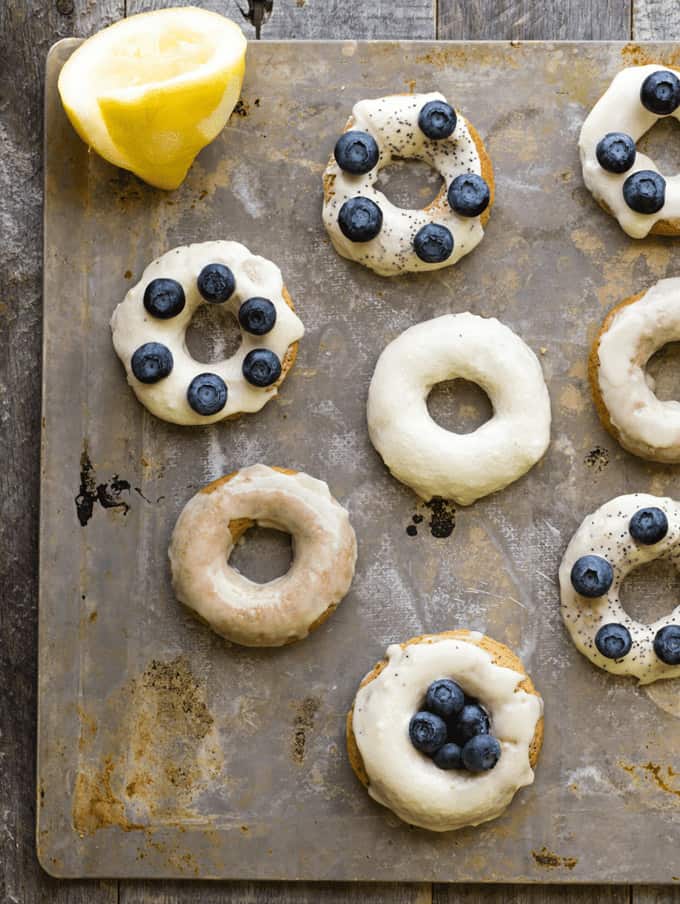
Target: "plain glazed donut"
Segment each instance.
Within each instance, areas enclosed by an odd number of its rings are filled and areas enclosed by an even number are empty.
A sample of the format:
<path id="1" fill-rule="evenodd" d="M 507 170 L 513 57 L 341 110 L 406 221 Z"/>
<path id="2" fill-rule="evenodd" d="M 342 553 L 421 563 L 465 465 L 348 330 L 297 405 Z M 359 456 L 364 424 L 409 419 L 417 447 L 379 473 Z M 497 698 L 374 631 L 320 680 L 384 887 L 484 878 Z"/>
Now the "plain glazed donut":
<path id="1" fill-rule="evenodd" d="M 663 279 L 649 289 L 623 301 L 608 314 L 592 346 L 589 365 L 589 376 L 595 404 L 602 423 L 629 452 L 649 460 L 672 463 L 680 462 L 680 402 L 675 400 L 661 401 L 654 393 L 654 383 L 644 368 L 652 355 L 667 343 L 680 340 L 680 278 Z"/>
<path id="2" fill-rule="evenodd" d="M 369 388 L 367 414 L 370 439 L 392 474 L 426 500 L 438 496 L 465 505 L 508 485 L 526 473 L 544 454 L 550 441 L 550 403 L 540 364 L 532 350 L 511 330 L 494 318 L 483 318 L 468 312 L 446 315 L 412 326 L 386 347 L 379 358 Z M 462 377 L 479 385 L 488 394 L 494 410 L 492 418 L 472 433 L 460 435 L 440 427 L 429 414 L 425 400 L 436 383 Z"/>
<path id="3" fill-rule="evenodd" d="M 614 498 L 586 517 L 570 541 L 560 567 L 561 607 L 563 621 L 577 649 L 595 665 L 614 674 L 634 676 L 642 684 L 680 676 L 680 605 L 669 614 L 650 624 L 639 623 L 627 614 L 620 601 L 620 588 L 627 575 L 635 568 L 657 559 L 667 559 L 680 568 L 680 504 L 673 499 L 644 494 L 631 494 Z"/>
<path id="4" fill-rule="evenodd" d="M 428 94 L 398 95 L 357 102 L 324 173 L 323 220 L 336 251 L 343 257 L 356 261 L 385 276 L 416 271 L 433 270 L 452 265 L 475 248 L 482 239 L 493 201 L 494 185 L 492 165 L 479 135 L 466 119 L 447 104 L 442 94 L 436 92 Z M 430 165 L 444 179 L 444 185 L 435 199 L 424 209 L 404 209 L 393 204 L 374 186 L 380 171 L 396 159 L 419 159 Z"/>
<path id="5" fill-rule="evenodd" d="M 295 361 L 298 341 L 305 332 L 283 283 L 280 270 L 271 261 L 251 254 L 245 246 L 232 241 L 215 241 L 175 248 L 148 265 L 137 285 L 132 288 L 115 310 L 111 322 L 114 347 L 126 370 L 128 381 L 140 402 L 158 418 L 181 425 L 203 425 L 259 410 L 272 398 Z M 241 346 L 227 359 L 206 364 L 195 360 L 186 347 L 186 333 L 195 311 L 203 304 L 220 305 L 232 313 L 241 328 Z"/>
<path id="6" fill-rule="evenodd" d="M 279 646 L 304 638 L 331 614 L 348 591 L 353 577 L 357 552 L 355 535 L 345 509 L 332 497 L 326 484 L 303 473 L 257 464 L 222 478 L 205 487 L 186 504 L 174 528 L 169 550 L 173 584 L 178 599 L 191 609 L 217 633 L 230 641 L 246 646 Z M 252 582 L 227 564 L 234 545 L 246 530 L 255 524 L 284 531 L 292 534 L 294 558 L 290 569 L 285 575 L 263 584 Z"/>
<path id="7" fill-rule="evenodd" d="M 477 632 L 459 630 L 418 637 L 389 647 L 385 656 L 362 681 L 347 719 L 347 746 L 351 767 L 374 800 L 393 811 L 402 821 L 433 831 L 443 832 L 476 825 L 498 817 L 510 803 L 519 788 L 532 784 L 543 737 L 543 702 L 517 656 L 504 645 Z M 409 728 L 413 713 L 422 707 L 428 688 L 439 679 L 454 679 L 467 697 L 475 697 L 489 714 L 491 731 L 500 743 L 500 755 L 493 767 L 475 774 L 460 768 L 438 768 L 434 761 L 412 745 Z"/>

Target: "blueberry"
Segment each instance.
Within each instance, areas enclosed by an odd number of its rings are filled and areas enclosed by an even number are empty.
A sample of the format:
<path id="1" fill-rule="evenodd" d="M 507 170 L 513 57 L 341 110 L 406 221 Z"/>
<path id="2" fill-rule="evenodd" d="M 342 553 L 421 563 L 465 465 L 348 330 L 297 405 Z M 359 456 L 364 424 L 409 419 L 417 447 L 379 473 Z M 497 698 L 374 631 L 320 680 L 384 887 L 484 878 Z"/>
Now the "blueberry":
<path id="1" fill-rule="evenodd" d="M 254 349 L 245 356 L 242 367 L 243 376 L 251 384 L 258 387 L 266 387 L 276 382 L 281 374 L 281 363 L 276 354 L 268 349 Z"/>
<path id="2" fill-rule="evenodd" d="M 626 204 L 634 211 L 644 214 L 652 214 L 657 212 L 664 206 L 666 181 L 660 174 L 650 170 L 641 170 L 628 177 L 623 184 L 623 194 Z"/>
<path id="3" fill-rule="evenodd" d="M 632 137 L 625 133 L 619 132 L 609 132 L 597 143 L 596 152 L 597 160 L 602 168 L 613 173 L 622 173 L 630 169 L 636 158 L 636 146 Z"/>
<path id="4" fill-rule="evenodd" d="M 598 651 L 607 658 L 612 659 L 619 659 L 623 657 L 630 651 L 632 644 L 632 639 L 630 633 L 623 625 L 615 623 L 610 623 L 602 626 L 598 631 L 595 637 L 595 644 Z"/>
<path id="5" fill-rule="evenodd" d="M 450 726 L 451 734 L 454 740 L 462 745 L 475 736 L 488 734 L 490 729 L 489 717 L 484 708 L 477 703 L 466 703 L 459 714 L 450 721 Z"/>
<path id="6" fill-rule="evenodd" d="M 167 377 L 172 371 L 174 362 L 171 351 L 166 346 L 156 342 L 149 342 L 138 348 L 134 353 L 131 360 L 131 368 L 136 379 L 145 384 L 153 384 Z"/>
<path id="7" fill-rule="evenodd" d="M 491 770 L 497 763 L 501 755 L 501 749 L 500 744 L 496 738 L 488 734 L 479 734 L 472 738 L 463 746 L 461 754 L 464 767 L 470 772 L 482 772 Z"/>
<path id="8" fill-rule="evenodd" d="M 228 390 L 226 384 L 218 375 L 211 373 L 202 373 L 192 380 L 187 391 L 187 400 L 192 409 L 201 415 L 207 416 L 215 414 L 224 408 L 227 400 Z"/>
<path id="9" fill-rule="evenodd" d="M 274 327 L 277 318 L 276 307 L 269 299 L 258 297 L 252 297 L 245 301 L 239 309 L 238 318 L 240 325 L 245 331 L 254 335 L 262 335 L 268 333 Z"/>
<path id="10" fill-rule="evenodd" d="M 409 736 L 414 747 L 423 753 L 432 754 L 445 744 L 447 737 L 447 729 L 446 724 L 442 718 L 429 712 L 419 711 L 411 718 L 409 726 Z"/>
<path id="11" fill-rule="evenodd" d="M 646 545 L 652 545 L 661 541 L 666 535 L 668 531 L 668 520 L 664 512 L 659 507 L 650 507 L 638 510 L 630 520 L 629 529 L 631 536 L 640 543 Z"/>
<path id="12" fill-rule="evenodd" d="M 383 216 L 379 207 L 373 200 L 358 196 L 344 202 L 339 212 L 338 221 L 341 231 L 351 241 L 359 243 L 369 241 L 377 236 L 382 228 Z"/>
<path id="13" fill-rule="evenodd" d="M 175 280 L 167 278 L 158 278 L 151 281 L 146 287 L 143 298 L 143 304 L 148 313 L 157 318 L 168 319 L 177 315 L 185 308 L 185 294 L 182 285 Z"/>
<path id="14" fill-rule="evenodd" d="M 335 145 L 334 154 L 337 163 L 343 171 L 353 174 L 365 174 L 375 167 L 379 158 L 379 148 L 374 138 L 367 132 L 356 130 L 351 130 L 342 134 Z"/>
<path id="15" fill-rule="evenodd" d="M 443 678 L 432 682 L 427 691 L 425 702 L 425 709 L 444 718 L 448 718 L 460 712 L 464 706 L 465 698 L 464 692 L 456 682 L 450 679 Z"/>
<path id="16" fill-rule="evenodd" d="M 430 139 L 437 140 L 448 138 L 455 130 L 457 122 L 457 117 L 454 109 L 446 102 L 439 100 L 434 100 L 426 103 L 421 109 L 418 118 L 418 124 L 422 132 Z"/>
<path id="17" fill-rule="evenodd" d="M 434 755 L 433 759 L 434 763 L 438 768 L 446 770 L 463 768 L 461 756 L 461 749 L 459 745 L 452 742 L 448 742 L 438 749 Z"/>
<path id="18" fill-rule="evenodd" d="M 662 628 L 656 633 L 653 644 L 655 653 L 660 660 L 669 665 L 676 665 L 680 664 L 680 626 L 676 625 L 669 625 Z"/>
<path id="19" fill-rule="evenodd" d="M 651 112 L 660 115 L 670 115 L 680 104 L 680 81 L 674 73 L 666 70 L 657 70 L 646 78 L 641 86 L 640 99 L 643 106 Z"/>
<path id="20" fill-rule="evenodd" d="M 213 263 L 205 266 L 201 271 L 197 279 L 197 287 L 202 297 L 209 303 L 222 303 L 228 300 L 235 290 L 235 278 L 229 267 L 219 263 Z"/>
<path id="21" fill-rule="evenodd" d="M 480 215 L 488 206 L 490 199 L 490 192 L 487 183 L 481 176 L 474 174 L 465 174 L 455 178 L 450 185 L 448 191 L 448 202 L 452 209 L 461 216 L 472 217 Z"/>
<path id="22" fill-rule="evenodd" d="M 414 237 L 413 244 L 416 255 L 422 260 L 429 263 L 437 263 L 442 262 L 449 258 L 454 248 L 454 239 L 449 229 L 439 224 L 427 224 L 420 229 Z"/>
<path id="23" fill-rule="evenodd" d="M 571 582 L 574 589 L 582 596 L 589 598 L 596 598 L 605 594 L 611 586 L 613 581 L 613 570 L 608 560 L 596 555 L 587 555 L 578 559 L 574 564 L 571 571 Z"/>

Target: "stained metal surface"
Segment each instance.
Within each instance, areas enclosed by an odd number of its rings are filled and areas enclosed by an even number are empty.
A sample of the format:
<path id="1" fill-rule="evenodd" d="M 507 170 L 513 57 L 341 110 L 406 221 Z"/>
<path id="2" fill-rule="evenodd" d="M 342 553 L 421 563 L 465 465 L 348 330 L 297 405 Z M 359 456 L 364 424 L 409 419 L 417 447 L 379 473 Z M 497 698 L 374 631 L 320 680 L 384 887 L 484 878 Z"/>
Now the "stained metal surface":
<path id="1" fill-rule="evenodd" d="M 583 116 L 621 65 L 644 59 L 674 62 L 678 52 L 669 44 L 643 48 L 612 44 L 251 43 L 242 106 L 220 138 L 201 154 L 183 186 L 172 194 L 156 191 L 89 154 L 68 124 L 56 97 L 56 74 L 76 42 L 66 41 L 52 50 L 47 77 L 44 414 L 41 553 L 38 849 L 42 865 L 56 875 L 477 881 L 670 882 L 680 874 L 680 710 L 677 686 L 659 684 L 644 691 L 595 669 L 575 651 L 560 623 L 555 573 L 564 547 L 584 514 L 615 494 L 634 490 L 678 494 L 677 469 L 648 465 L 623 452 L 598 424 L 585 380 L 588 345 L 609 305 L 676 271 L 677 241 L 655 238 L 634 242 L 593 202 L 581 182 L 576 143 Z M 359 680 L 392 641 L 453 627 L 479 628 L 520 653 L 546 700 L 546 738 L 534 785 L 520 793 L 501 820 L 441 837 L 408 828 L 369 799 L 350 771 L 344 748 L 344 718 Z M 375 362 L 384 345 L 411 324 L 441 313 L 466 310 L 503 319 L 540 353 L 554 408 L 553 442 L 544 461 L 514 486 L 467 509 L 427 509 L 387 473 L 369 443 L 365 425 L 365 396 Z M 277 399 L 258 415 L 200 430 L 175 428 L 147 414 L 127 387 L 111 345 L 108 323 L 113 308 L 150 260 L 178 243 L 233 238 L 278 262 L 307 329 L 295 367 Z M 350 511 L 360 545 L 354 588 L 333 617 L 305 642 L 274 651 L 245 650 L 225 644 L 176 604 L 169 582 L 166 547 L 177 513 L 197 488 L 213 478 L 257 461 L 299 468 L 324 479 Z M 483 244 L 456 267 L 433 274 L 386 280 L 335 256 L 321 225 L 321 172 L 355 99 L 436 88 L 452 99 L 484 136 L 496 170 L 497 200 Z M 672 576 L 663 571 L 661 585 L 643 581 L 650 598 L 672 587 Z M 250 549 L 250 576 L 258 575 L 257 550 L 271 549 L 271 537 Z"/>

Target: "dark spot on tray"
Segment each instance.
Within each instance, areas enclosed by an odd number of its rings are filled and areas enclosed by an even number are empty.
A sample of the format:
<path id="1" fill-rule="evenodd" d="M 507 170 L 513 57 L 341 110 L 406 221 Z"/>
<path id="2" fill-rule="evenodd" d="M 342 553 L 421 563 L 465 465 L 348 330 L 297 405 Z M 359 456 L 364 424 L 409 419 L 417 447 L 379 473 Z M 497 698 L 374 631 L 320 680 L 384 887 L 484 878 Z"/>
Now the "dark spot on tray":
<path id="1" fill-rule="evenodd" d="M 128 280 L 132 278 L 132 271 L 128 269 L 128 270 L 125 271 L 124 276 L 125 279 Z"/>
<path id="2" fill-rule="evenodd" d="M 307 733 L 312 729 L 320 704 L 319 699 L 312 697 L 307 697 L 297 706 L 297 710 L 293 724 L 293 736 L 292 755 L 293 759 L 296 763 L 301 765 L 304 760 L 307 741 Z"/>
<path id="3" fill-rule="evenodd" d="M 117 508 L 123 509 L 123 514 L 127 514 L 130 508 L 129 504 L 121 498 L 123 493 L 129 493 L 131 487 L 129 481 L 121 478 L 115 474 L 109 483 L 102 483 L 97 486 L 97 497 L 100 504 L 104 509 Z"/>
<path id="4" fill-rule="evenodd" d="M 86 442 L 80 457 L 80 481 L 78 493 L 75 499 L 76 510 L 78 519 L 81 526 L 85 527 L 93 516 L 95 504 L 99 504 L 103 509 L 121 509 L 124 515 L 130 510 L 130 504 L 122 498 L 124 493 L 129 494 L 131 487 L 130 483 L 116 474 L 107 482 L 97 484 L 94 468 L 90 459 Z"/>
<path id="5" fill-rule="evenodd" d="M 540 866 L 548 868 L 565 868 L 571 870 L 577 865 L 578 859 L 574 857 L 567 857 L 561 856 L 551 851 L 544 845 L 539 851 L 532 850 L 532 856 L 536 863 Z"/>
<path id="6" fill-rule="evenodd" d="M 234 109 L 233 113 L 239 116 L 244 117 L 248 115 L 249 108 L 247 104 L 240 98 Z"/>
<path id="7" fill-rule="evenodd" d="M 586 465 L 597 473 L 600 473 L 609 463 L 609 455 L 608 451 L 605 447 L 596 446 L 588 452 L 584 459 Z"/>
<path id="8" fill-rule="evenodd" d="M 413 524 L 407 526 L 406 531 L 407 535 L 413 537 L 417 536 L 417 527 Z"/>
<path id="9" fill-rule="evenodd" d="M 424 504 L 430 511 L 430 518 L 429 525 L 432 536 L 439 539 L 447 538 L 451 535 L 455 527 L 456 521 L 456 510 L 452 503 L 439 497 L 435 497 Z"/>

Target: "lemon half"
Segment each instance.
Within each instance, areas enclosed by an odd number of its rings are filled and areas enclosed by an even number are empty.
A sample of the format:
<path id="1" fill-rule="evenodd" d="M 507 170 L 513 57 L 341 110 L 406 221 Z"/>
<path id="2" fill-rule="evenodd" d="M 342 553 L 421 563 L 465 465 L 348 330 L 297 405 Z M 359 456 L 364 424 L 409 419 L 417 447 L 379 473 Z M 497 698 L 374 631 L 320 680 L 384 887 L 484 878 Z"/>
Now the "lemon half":
<path id="1" fill-rule="evenodd" d="M 65 63 L 57 84 L 66 113 L 81 138 L 107 161 L 132 172 L 151 185 L 168 190 L 179 187 L 198 152 L 220 133 L 239 99 L 245 68 L 246 38 L 236 23 L 218 14 L 193 7 L 163 9 L 133 16 L 106 28 L 84 42 Z"/>

